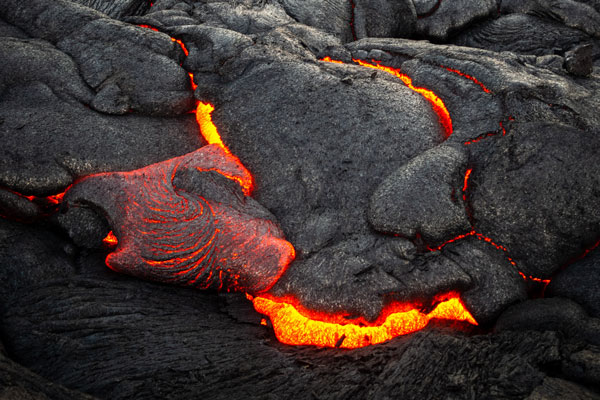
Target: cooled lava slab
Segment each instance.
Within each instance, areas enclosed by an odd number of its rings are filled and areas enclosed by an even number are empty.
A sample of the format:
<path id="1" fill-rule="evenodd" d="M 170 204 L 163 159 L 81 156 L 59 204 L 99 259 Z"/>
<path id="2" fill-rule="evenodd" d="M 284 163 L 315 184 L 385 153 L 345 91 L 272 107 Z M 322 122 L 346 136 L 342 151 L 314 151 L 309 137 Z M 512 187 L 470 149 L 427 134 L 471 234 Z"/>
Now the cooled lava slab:
<path id="1" fill-rule="evenodd" d="M 600 97 L 599 65 L 600 7 L 595 1 L 386 1 L 180 1 L 174 0 L 101 2 L 92 0 L 4 0 L 0 5 L 0 140 L 0 215 L 30 224 L 2 221 L 0 226 L 1 338 L 10 359 L 0 358 L 0 380 L 9 396 L 85 397 L 75 390 L 106 398 L 234 397 L 240 394 L 306 397 L 507 398 L 597 397 L 600 326 L 596 301 L 600 220 L 599 201 Z M 482 328 L 448 323 L 383 345 L 344 353 L 278 345 L 268 325 L 246 299 L 150 283 L 113 273 L 103 265 L 107 254 L 110 267 L 157 281 L 262 292 L 273 298 L 292 298 L 308 312 L 340 315 L 346 322 L 375 322 L 390 303 L 402 303 L 428 315 L 444 295 L 453 292 Z M 228 157 L 202 139 L 192 112 L 196 101 L 214 104 L 212 118 L 226 146 L 243 163 L 222 168 Z M 194 258 L 164 249 L 188 247 L 188 241 L 174 241 L 175 229 L 192 234 Z M 229 178 L 245 176 L 252 173 L 256 189 L 250 198 Z M 102 239 L 112 229 L 120 240 L 116 253 L 101 250 Z M 224 231 L 210 257 L 203 257 L 208 232 Z M 542 288 L 552 279 L 545 294 L 556 298 L 528 300 L 528 289 Z M 154 229 L 161 218 L 168 224 L 158 235 Z M 288 266 L 292 251 L 284 238 L 295 247 L 296 260 Z M 220 258 L 223 263 L 208 266 L 203 260 Z"/>

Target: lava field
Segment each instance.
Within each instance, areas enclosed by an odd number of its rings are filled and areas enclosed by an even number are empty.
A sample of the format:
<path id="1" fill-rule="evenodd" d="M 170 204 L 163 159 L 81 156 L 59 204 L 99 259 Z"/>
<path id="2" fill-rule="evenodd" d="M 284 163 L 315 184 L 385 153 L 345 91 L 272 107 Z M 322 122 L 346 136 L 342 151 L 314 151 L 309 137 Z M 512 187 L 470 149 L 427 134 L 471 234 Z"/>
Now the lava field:
<path id="1" fill-rule="evenodd" d="M 0 399 L 439 399 L 600 399 L 600 0 L 0 0 Z"/>

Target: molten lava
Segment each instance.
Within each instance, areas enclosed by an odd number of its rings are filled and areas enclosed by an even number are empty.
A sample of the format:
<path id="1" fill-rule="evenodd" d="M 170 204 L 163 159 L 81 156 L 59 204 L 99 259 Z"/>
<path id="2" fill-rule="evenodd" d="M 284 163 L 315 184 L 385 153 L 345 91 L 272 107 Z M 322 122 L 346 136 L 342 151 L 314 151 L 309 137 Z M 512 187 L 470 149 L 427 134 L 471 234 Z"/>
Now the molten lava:
<path id="1" fill-rule="evenodd" d="M 197 106 L 196 117 L 202 135 L 209 144 L 216 144 L 226 153 L 228 158 L 244 170 L 247 171 L 239 159 L 233 155 L 229 149 L 225 146 L 217 129 L 212 120 L 212 113 L 214 110 L 214 106 L 208 103 L 199 102 Z M 253 189 L 253 179 L 250 173 L 245 174 L 243 177 L 228 174 L 222 171 L 218 171 L 223 175 L 230 179 L 234 180 L 239 183 L 242 188 L 244 193 L 248 196 L 250 195 Z"/>
<path id="2" fill-rule="evenodd" d="M 447 70 L 456 74 L 470 80 L 481 87 L 482 90 L 486 93 L 491 93 L 491 91 L 482 83 L 474 77 L 464 73 L 456 69 L 454 69 L 447 67 L 445 67 L 441 66 Z"/>
<path id="3" fill-rule="evenodd" d="M 109 248 L 113 248 L 117 246 L 118 244 L 118 240 L 114 234 L 111 230 L 103 240 L 103 243 L 105 247 Z"/>
<path id="4" fill-rule="evenodd" d="M 430 312 L 426 314 L 416 308 L 400 303 L 393 303 L 387 306 L 376 321 L 371 323 L 363 319 L 347 320 L 345 313 L 331 314 L 311 311 L 301 306 L 292 298 L 275 298 L 271 296 L 249 297 L 258 312 L 268 316 L 271 320 L 276 337 L 282 343 L 293 345 L 312 345 L 324 347 L 336 347 L 352 349 L 385 342 L 398 336 L 414 332 L 424 328 L 433 319 L 442 319 L 462 321 L 477 325 L 476 321 L 466 309 L 457 294 L 452 293 L 441 298 L 439 304 Z"/>
<path id="5" fill-rule="evenodd" d="M 468 168 L 466 172 L 464 177 L 463 190 L 462 188 L 463 194 L 463 199 L 466 203 L 467 197 L 467 192 L 469 180 L 471 174 L 473 169 L 472 168 Z"/>
<path id="6" fill-rule="evenodd" d="M 352 60 L 359 65 L 367 68 L 371 68 L 383 71 L 392 75 L 400 79 L 408 88 L 421 95 L 432 104 L 434 110 L 438 116 L 441 124 L 445 132 L 445 137 L 446 139 L 452 135 L 453 131 L 452 121 L 449 113 L 443 101 L 432 91 L 428 89 L 416 87 L 412 84 L 412 79 L 408 76 L 401 73 L 399 69 L 381 65 L 381 61 L 373 60 L 373 64 L 362 60 L 354 59 Z M 329 57 L 324 57 L 321 61 L 336 63 L 342 63 L 341 61 L 333 60 Z"/>

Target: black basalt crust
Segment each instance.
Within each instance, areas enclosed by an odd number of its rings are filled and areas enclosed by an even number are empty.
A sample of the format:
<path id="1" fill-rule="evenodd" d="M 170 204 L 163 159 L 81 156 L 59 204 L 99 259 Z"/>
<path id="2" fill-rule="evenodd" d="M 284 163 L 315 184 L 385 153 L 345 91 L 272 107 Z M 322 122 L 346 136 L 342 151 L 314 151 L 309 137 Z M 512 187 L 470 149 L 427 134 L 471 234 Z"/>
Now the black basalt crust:
<path id="1" fill-rule="evenodd" d="M 286 398 L 600 399 L 600 2 L 593 0 L 200 0 L 117 0 L 1 0 L 0 9 L 0 399 L 187 399 Z M 392 302 L 428 314 L 448 293 L 458 297 L 478 324 L 433 319 L 425 329 L 375 346 L 349 350 L 283 345 L 274 337 L 273 321 L 257 313 L 243 293 L 287 299 L 314 316 L 341 315 L 349 324 L 373 324 Z M 215 109 L 193 115 L 200 102 Z M 213 123 L 224 144 L 209 134 Z M 104 240 L 112 230 L 119 244 Z M 294 319 L 289 329 L 304 330 Z"/>

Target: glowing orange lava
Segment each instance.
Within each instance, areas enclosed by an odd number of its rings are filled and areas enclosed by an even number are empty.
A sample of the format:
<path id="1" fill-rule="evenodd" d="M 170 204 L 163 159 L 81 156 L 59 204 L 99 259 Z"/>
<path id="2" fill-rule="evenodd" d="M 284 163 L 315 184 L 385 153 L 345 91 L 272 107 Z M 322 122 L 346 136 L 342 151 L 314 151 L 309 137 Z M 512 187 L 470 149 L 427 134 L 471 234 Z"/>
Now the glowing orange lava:
<path id="1" fill-rule="evenodd" d="M 322 59 L 321 60 L 321 61 L 333 63 L 340 64 L 344 64 L 344 62 L 337 60 L 333 60 L 331 57 L 327 56 Z"/>
<path id="2" fill-rule="evenodd" d="M 415 308 L 399 303 L 393 303 L 387 306 L 375 322 L 370 323 L 362 319 L 348 320 L 343 313 L 331 314 L 310 311 L 301 306 L 292 298 L 279 299 L 269 296 L 253 297 L 247 296 L 252 300 L 256 311 L 269 317 L 272 323 L 275 334 L 278 340 L 283 343 L 293 345 L 312 345 L 324 347 L 335 347 L 351 349 L 363 347 L 384 342 L 399 336 L 414 332 L 424 328 L 433 319 L 442 319 L 462 321 L 477 325 L 476 321 L 463 305 L 458 295 L 450 292 L 430 313 L 426 314 Z"/>
<path id="3" fill-rule="evenodd" d="M 487 138 L 492 137 L 497 135 L 497 132 L 489 132 L 479 136 L 476 138 L 465 142 L 464 145 L 469 145 L 480 142 L 481 141 Z"/>
<path id="4" fill-rule="evenodd" d="M 212 113 L 214 110 L 214 106 L 208 103 L 199 102 L 196 111 L 196 118 L 202 135 L 209 144 L 215 144 L 221 147 L 225 152 L 229 156 L 240 166 L 247 171 L 239 159 L 233 155 L 229 149 L 225 146 L 217 129 L 212 120 Z M 238 176 L 228 175 L 220 171 L 219 172 L 223 175 L 238 182 L 246 195 L 250 195 L 253 189 L 253 179 L 249 172 L 242 179 Z"/>
<path id="5" fill-rule="evenodd" d="M 6 188 L 0 188 L 10 192 L 22 198 L 26 198 L 30 201 L 40 204 L 43 204 L 53 206 L 59 205 L 62 201 L 66 192 L 66 191 L 70 189 L 72 185 L 70 185 L 65 191 L 56 194 L 43 197 L 36 196 L 32 195 L 25 195 L 10 189 Z"/>
<path id="6" fill-rule="evenodd" d="M 460 76 L 465 77 L 465 78 L 470 80 L 481 87 L 482 90 L 486 93 L 491 93 L 491 92 L 484 84 L 479 81 L 474 77 L 464 73 L 458 70 L 447 67 L 442 67 L 449 71 L 459 75 Z"/>
<path id="7" fill-rule="evenodd" d="M 116 247 L 118 244 L 118 240 L 114 234 L 111 230 L 103 240 L 103 244 L 107 247 Z"/>
<path id="8" fill-rule="evenodd" d="M 519 271 L 520 276 L 525 280 L 529 280 L 540 283 L 547 285 L 552 281 L 549 279 L 542 279 L 531 276 L 528 276 L 523 273 L 524 272 Z"/>
<path id="9" fill-rule="evenodd" d="M 194 81 L 194 77 L 192 73 L 188 73 L 188 76 L 189 74 L 192 90 L 196 90 L 198 86 Z"/>
<path id="10" fill-rule="evenodd" d="M 469 179 L 473 169 L 472 168 L 468 168 L 466 172 L 464 178 L 464 182 L 462 192 L 463 190 L 463 200 L 466 201 L 467 199 L 467 192 Z"/>

